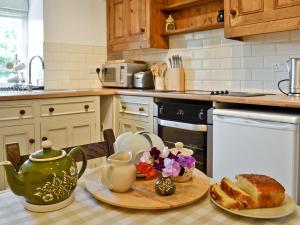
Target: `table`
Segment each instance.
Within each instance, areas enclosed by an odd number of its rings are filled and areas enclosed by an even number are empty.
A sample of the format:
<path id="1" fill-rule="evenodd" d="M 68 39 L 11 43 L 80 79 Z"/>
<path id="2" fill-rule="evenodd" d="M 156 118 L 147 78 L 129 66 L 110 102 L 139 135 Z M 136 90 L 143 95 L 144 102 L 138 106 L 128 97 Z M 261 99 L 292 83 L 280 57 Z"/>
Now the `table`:
<path id="1" fill-rule="evenodd" d="M 0 192 L 0 225 L 16 225 L 20 224 L 29 225 L 45 225 L 49 224 L 66 225 L 75 225 L 80 224 L 95 225 L 99 224 L 108 225 L 112 224 L 121 225 L 163 225 L 167 224 L 178 225 L 196 224 L 207 225 L 279 225 L 300 225 L 300 206 L 297 206 L 297 211 L 288 217 L 272 220 L 266 220 L 252 219 L 241 217 L 227 213 L 220 209 L 215 207 L 210 201 L 208 196 L 193 204 L 184 207 L 165 210 L 152 211 L 127 209 L 111 206 L 96 200 L 86 191 L 83 180 L 80 181 L 75 191 L 75 197 L 73 203 L 65 208 L 57 211 L 45 213 L 37 213 L 26 211 L 23 207 L 23 198 L 15 195 L 11 191 L 7 190 Z"/>

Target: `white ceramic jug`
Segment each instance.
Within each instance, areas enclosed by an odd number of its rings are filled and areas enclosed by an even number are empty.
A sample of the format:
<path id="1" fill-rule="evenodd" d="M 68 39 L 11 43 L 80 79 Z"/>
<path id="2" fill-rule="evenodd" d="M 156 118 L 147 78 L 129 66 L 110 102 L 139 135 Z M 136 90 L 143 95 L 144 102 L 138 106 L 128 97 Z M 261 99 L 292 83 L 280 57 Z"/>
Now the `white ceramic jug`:
<path id="1" fill-rule="evenodd" d="M 102 169 L 102 183 L 106 186 L 112 191 L 117 192 L 125 192 L 129 190 L 133 184 L 136 178 L 136 170 L 135 166 L 131 163 L 132 157 L 132 153 L 123 151 L 124 152 L 119 152 L 109 156 L 107 160 L 108 164 L 105 165 Z"/>

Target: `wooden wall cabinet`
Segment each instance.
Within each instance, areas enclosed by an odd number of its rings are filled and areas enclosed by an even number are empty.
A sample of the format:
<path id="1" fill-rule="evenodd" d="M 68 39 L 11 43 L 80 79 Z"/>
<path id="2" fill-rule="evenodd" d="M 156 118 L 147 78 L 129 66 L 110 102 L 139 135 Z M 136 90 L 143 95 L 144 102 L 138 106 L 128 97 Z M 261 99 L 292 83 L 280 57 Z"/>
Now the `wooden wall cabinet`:
<path id="1" fill-rule="evenodd" d="M 225 28 L 225 38 L 237 38 L 250 35 L 259 34 L 282 31 L 292 30 L 296 29 L 300 29 L 300 0 L 229 0 L 224 0 Z"/>
<path id="2" fill-rule="evenodd" d="M 157 3 L 157 0 L 107 0 L 108 34 L 108 51 L 118 51 L 148 48 L 168 48 L 168 39 L 161 36 L 161 35 L 164 30 L 163 24 L 165 23 L 164 18 L 160 11 L 160 4 Z"/>

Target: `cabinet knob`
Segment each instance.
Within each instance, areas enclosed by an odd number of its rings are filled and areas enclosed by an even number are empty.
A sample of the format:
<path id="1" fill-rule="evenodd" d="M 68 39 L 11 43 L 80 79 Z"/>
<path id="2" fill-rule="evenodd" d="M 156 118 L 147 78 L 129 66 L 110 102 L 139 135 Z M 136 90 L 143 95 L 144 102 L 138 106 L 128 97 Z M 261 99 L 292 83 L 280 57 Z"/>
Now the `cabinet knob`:
<path id="1" fill-rule="evenodd" d="M 49 139 L 46 137 L 42 137 L 42 141 L 45 141 Z"/>
<path id="2" fill-rule="evenodd" d="M 143 107 L 139 107 L 139 111 L 142 112 L 144 111 L 144 108 Z"/>
<path id="3" fill-rule="evenodd" d="M 237 14 L 237 10 L 233 9 L 230 9 L 230 13 L 232 16 L 236 16 Z"/>
<path id="4" fill-rule="evenodd" d="M 84 105 L 84 107 L 87 111 L 89 109 L 89 105 Z"/>
<path id="5" fill-rule="evenodd" d="M 54 112 L 54 108 L 52 107 L 50 107 L 49 110 L 49 112 L 52 112 L 50 113 Z"/>
<path id="6" fill-rule="evenodd" d="M 27 112 L 25 110 L 21 110 L 18 112 L 22 115 L 23 115 Z"/>
<path id="7" fill-rule="evenodd" d="M 33 144 L 34 142 L 35 144 L 35 139 L 31 138 L 29 139 L 29 143 Z"/>
<path id="8" fill-rule="evenodd" d="M 141 27 L 140 30 L 141 33 L 145 33 L 146 29 L 143 27 Z"/>
<path id="9" fill-rule="evenodd" d="M 123 105 L 120 107 L 124 110 L 127 108 L 125 107 L 127 106 Z"/>

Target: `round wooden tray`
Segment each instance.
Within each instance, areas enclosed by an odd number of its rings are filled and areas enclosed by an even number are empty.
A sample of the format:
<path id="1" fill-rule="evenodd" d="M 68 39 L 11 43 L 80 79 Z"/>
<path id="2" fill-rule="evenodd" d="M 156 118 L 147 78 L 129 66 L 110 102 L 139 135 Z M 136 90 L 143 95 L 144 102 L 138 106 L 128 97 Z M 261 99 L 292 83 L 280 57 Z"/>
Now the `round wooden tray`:
<path id="1" fill-rule="evenodd" d="M 112 192 L 105 186 L 101 182 L 101 168 L 98 168 L 86 175 L 85 180 L 86 189 L 98 200 L 112 205 L 126 208 L 137 209 L 149 209 L 147 210 L 166 209 L 173 208 L 183 206 L 194 202 L 202 198 L 207 192 L 209 188 L 210 184 L 209 180 L 205 174 L 200 171 L 196 169 L 193 172 L 193 177 L 190 181 L 182 183 L 176 183 L 176 188 L 175 193 L 169 196 L 161 196 L 156 193 L 154 187 L 156 179 L 149 180 L 141 179 L 137 179 L 134 184 L 131 190 L 127 192 L 123 193 Z"/>

